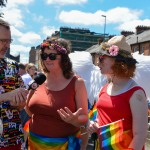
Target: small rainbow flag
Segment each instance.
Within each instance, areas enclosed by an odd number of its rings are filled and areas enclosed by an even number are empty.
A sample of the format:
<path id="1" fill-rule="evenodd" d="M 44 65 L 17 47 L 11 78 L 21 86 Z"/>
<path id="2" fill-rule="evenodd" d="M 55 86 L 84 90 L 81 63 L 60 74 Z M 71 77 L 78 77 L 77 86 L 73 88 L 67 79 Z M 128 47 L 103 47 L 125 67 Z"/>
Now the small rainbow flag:
<path id="1" fill-rule="evenodd" d="M 126 149 L 122 147 L 120 143 L 122 142 L 123 132 L 123 120 L 125 119 L 120 119 L 122 120 L 119 120 L 115 122 L 113 122 L 111 123 L 100 127 L 98 131 L 99 140 L 100 146 L 100 150 L 122 150 Z"/>
<path id="2" fill-rule="evenodd" d="M 88 114 L 89 119 L 93 121 L 96 120 L 97 114 L 96 102 L 90 110 Z"/>
<path id="3" fill-rule="evenodd" d="M 25 124 L 23 129 L 25 129 L 23 130 L 29 133 L 29 126 L 31 119 L 31 117 Z"/>

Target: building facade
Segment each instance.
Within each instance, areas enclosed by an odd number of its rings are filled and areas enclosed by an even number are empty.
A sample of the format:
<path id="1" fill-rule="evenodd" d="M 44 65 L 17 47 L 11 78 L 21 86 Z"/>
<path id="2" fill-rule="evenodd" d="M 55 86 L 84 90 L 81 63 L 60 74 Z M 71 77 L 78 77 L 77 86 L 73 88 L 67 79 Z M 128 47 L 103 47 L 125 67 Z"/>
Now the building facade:
<path id="1" fill-rule="evenodd" d="M 138 52 L 140 54 L 146 55 L 150 55 L 150 27 L 144 26 L 137 26 L 136 28 L 136 32 L 132 34 L 125 34 L 127 42 L 130 44 L 132 52 Z M 123 33 L 122 35 L 124 35 Z"/>
<path id="2" fill-rule="evenodd" d="M 138 26 L 136 27 L 136 31 L 135 33 L 130 31 L 123 31 L 122 30 L 121 35 L 124 35 L 126 37 L 126 41 L 130 44 L 131 48 L 131 51 L 134 52 L 138 52 L 140 54 L 146 55 L 150 55 L 150 27 L 144 26 Z M 99 50 L 98 46 L 100 45 L 97 44 L 95 45 L 94 45 L 86 50 L 87 51 L 91 53 L 93 62 L 96 66 L 98 61 L 99 55 L 97 54 Z M 110 38 L 114 36 L 109 36 L 109 38 Z"/>
<path id="3" fill-rule="evenodd" d="M 99 40 L 104 38 L 104 35 L 99 33 L 92 32 L 88 29 L 72 28 L 64 27 L 60 27 L 60 31 L 55 31 L 54 35 L 53 33 L 52 36 L 53 37 L 63 38 L 66 39 L 70 41 L 72 46 L 72 52 L 77 51 L 84 51 L 88 48 L 98 43 Z"/>
<path id="4" fill-rule="evenodd" d="M 104 35 L 99 33 L 91 32 L 90 30 L 86 29 L 74 28 L 60 27 L 60 30 L 58 31 L 54 31 L 56 32 L 49 37 L 47 37 L 47 39 L 53 37 L 59 38 L 63 38 L 69 40 L 71 42 L 72 48 L 71 52 L 78 51 L 84 51 L 94 45 L 99 43 L 99 41 L 103 41 L 104 39 Z M 40 46 L 36 46 L 38 47 L 31 47 L 31 49 L 29 53 L 29 62 L 33 63 L 38 67 L 39 54 Z M 105 38 L 108 38 L 108 36 L 106 33 Z"/>

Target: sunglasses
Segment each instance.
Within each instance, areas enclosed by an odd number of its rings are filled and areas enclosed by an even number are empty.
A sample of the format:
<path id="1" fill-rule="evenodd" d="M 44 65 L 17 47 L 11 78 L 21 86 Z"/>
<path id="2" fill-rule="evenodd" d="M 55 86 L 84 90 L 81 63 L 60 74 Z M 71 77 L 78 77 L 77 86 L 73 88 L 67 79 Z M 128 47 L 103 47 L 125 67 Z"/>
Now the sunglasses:
<path id="1" fill-rule="evenodd" d="M 104 62 L 105 56 L 103 56 L 103 55 L 99 57 L 99 62 L 102 63 Z"/>
<path id="2" fill-rule="evenodd" d="M 58 54 L 59 55 L 61 54 L 53 53 L 48 54 L 46 53 L 42 53 L 41 55 L 41 59 L 44 60 L 46 60 L 48 58 L 51 60 L 56 60 Z"/>

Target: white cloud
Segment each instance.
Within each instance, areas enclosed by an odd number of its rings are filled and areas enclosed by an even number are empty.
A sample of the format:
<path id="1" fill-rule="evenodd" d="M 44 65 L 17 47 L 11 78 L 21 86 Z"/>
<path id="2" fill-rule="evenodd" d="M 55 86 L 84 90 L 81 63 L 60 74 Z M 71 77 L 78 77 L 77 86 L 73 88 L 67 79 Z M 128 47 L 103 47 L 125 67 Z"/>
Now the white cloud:
<path id="1" fill-rule="evenodd" d="M 12 25 L 11 29 L 12 37 L 16 39 L 15 42 L 15 44 L 17 40 L 18 41 L 23 44 L 27 44 L 32 45 L 32 46 L 38 42 L 42 41 L 41 40 L 41 36 L 40 35 L 33 32 L 29 32 L 23 33 L 18 30 L 14 27 Z"/>
<path id="2" fill-rule="evenodd" d="M 20 45 L 11 45 L 10 49 L 10 53 L 15 56 L 19 55 L 20 53 L 20 62 L 25 63 L 27 63 L 29 59 L 29 52 L 31 48 L 31 47 L 24 46 Z"/>
<path id="3" fill-rule="evenodd" d="M 28 33 L 24 33 L 19 39 L 18 37 L 18 41 L 24 44 L 26 44 L 33 45 L 39 41 L 40 43 L 41 39 L 40 35 L 33 32 L 26 32 Z"/>
<path id="4" fill-rule="evenodd" d="M 7 8 L 11 7 L 15 7 L 19 5 L 27 5 L 35 1 L 33 0 L 8 0 L 7 4 Z"/>
<path id="5" fill-rule="evenodd" d="M 128 8 L 122 7 L 117 7 L 115 8 L 114 8 L 110 10 L 109 9 L 106 13 L 107 19 L 107 23 L 122 23 L 135 20 L 140 19 L 138 18 L 142 15 L 143 11 L 141 10 L 133 10 Z"/>
<path id="6" fill-rule="evenodd" d="M 134 31 L 136 26 L 139 25 L 146 25 L 150 24 L 150 19 L 142 20 L 140 20 L 141 15 L 142 17 L 143 11 L 143 10 L 130 9 L 125 7 L 116 7 L 105 12 L 101 10 L 99 10 L 93 13 L 88 12 L 84 12 L 77 10 L 65 11 L 61 11 L 58 17 L 61 22 L 68 24 L 87 25 L 85 26 L 94 25 L 99 25 L 103 26 L 104 24 L 104 17 L 101 16 L 104 15 L 106 16 L 106 21 L 107 25 L 115 24 L 117 30 L 125 30 Z"/>
<path id="7" fill-rule="evenodd" d="M 18 29 L 13 26 L 11 26 L 11 33 L 12 37 L 20 37 L 24 34 L 18 30 Z"/>
<path id="8" fill-rule="evenodd" d="M 150 24 L 150 19 L 146 19 L 144 20 L 135 20 L 128 22 L 126 22 L 117 27 L 118 30 L 131 31 L 135 32 L 135 27 L 138 27 L 136 26 L 141 25 L 146 26 Z"/>
<path id="9" fill-rule="evenodd" d="M 42 29 L 43 34 L 47 36 L 50 36 L 54 33 L 56 33 L 54 32 L 60 30 L 58 29 L 53 26 L 44 26 Z"/>
<path id="10" fill-rule="evenodd" d="M 39 24 L 39 23 L 43 22 L 41 23 L 45 23 L 45 24 L 50 22 L 50 18 L 47 18 L 41 15 L 38 15 L 35 13 L 30 14 L 32 13 L 29 14 L 33 16 L 31 16 L 33 20 L 34 21 Z"/>
<path id="11" fill-rule="evenodd" d="M 24 26 L 24 22 L 22 21 L 23 17 L 23 15 L 20 9 L 13 7 L 15 8 L 13 8 L 7 9 L 9 8 L 5 9 L 4 8 L 4 12 L 3 10 L 5 20 L 7 20 L 10 24 L 11 25 L 15 26 L 16 27 L 23 27 Z"/>
<path id="12" fill-rule="evenodd" d="M 88 1 L 86 0 L 47 0 L 47 3 L 50 4 L 64 5 L 74 5 L 78 4 L 85 3 Z"/>
<path id="13" fill-rule="evenodd" d="M 3 16 L 5 20 L 7 20 L 10 24 L 11 25 L 19 28 L 23 28 L 25 25 L 24 20 L 23 22 L 24 16 L 24 12 L 25 14 L 24 10 L 20 9 L 22 8 L 21 5 L 24 6 L 31 4 L 31 2 L 34 2 L 34 0 L 20 0 L 22 1 L 15 0 L 12 0 L 8 1 L 6 5 L 8 7 L 4 7 L 3 6 L 2 11 L 4 14 L 4 16 Z M 24 8 L 25 10 L 25 7 Z"/>
<path id="14" fill-rule="evenodd" d="M 66 11 L 62 11 L 59 16 L 60 21 L 66 23 L 76 24 L 85 25 L 92 25 L 101 24 L 102 26 L 103 22 L 103 18 L 100 16 L 105 13 L 102 11 L 98 11 L 92 14 L 93 13 L 87 13 L 76 10 L 73 10 L 68 12 Z"/>
<path id="15" fill-rule="evenodd" d="M 103 25 L 104 23 L 104 18 L 102 18 L 102 15 L 106 15 L 107 23 L 107 24 L 112 23 L 120 23 L 129 21 L 138 19 L 141 16 L 142 12 L 141 10 L 131 10 L 127 8 L 122 7 L 117 7 L 105 12 L 101 10 L 99 10 L 94 13 L 89 13 L 83 12 L 76 10 L 66 11 L 62 11 L 59 16 L 60 21 L 66 23 L 78 24 L 83 25 Z"/>

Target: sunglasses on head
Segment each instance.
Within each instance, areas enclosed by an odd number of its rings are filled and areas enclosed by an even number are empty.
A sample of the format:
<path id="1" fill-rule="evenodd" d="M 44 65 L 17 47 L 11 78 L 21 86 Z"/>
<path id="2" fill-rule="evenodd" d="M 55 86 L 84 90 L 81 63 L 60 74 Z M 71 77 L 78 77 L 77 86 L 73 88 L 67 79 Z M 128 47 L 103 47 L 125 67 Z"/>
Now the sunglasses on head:
<path id="1" fill-rule="evenodd" d="M 46 53 L 42 53 L 41 55 L 41 59 L 44 60 L 46 60 L 48 58 L 51 60 L 56 60 L 58 54 L 59 55 L 61 54 L 53 53 L 48 54 Z"/>

